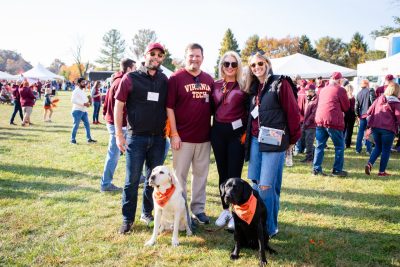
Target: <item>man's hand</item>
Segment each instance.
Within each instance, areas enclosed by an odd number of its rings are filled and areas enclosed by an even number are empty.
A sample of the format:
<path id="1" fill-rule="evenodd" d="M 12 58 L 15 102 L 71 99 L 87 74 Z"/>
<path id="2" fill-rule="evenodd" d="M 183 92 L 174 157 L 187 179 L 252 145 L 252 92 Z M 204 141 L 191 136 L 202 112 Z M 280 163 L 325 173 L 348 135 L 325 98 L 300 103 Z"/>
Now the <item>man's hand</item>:
<path id="1" fill-rule="evenodd" d="M 120 135 L 116 135 L 116 142 L 117 146 L 122 153 L 125 153 L 126 149 L 126 141 L 123 135 L 122 134 Z"/>
<path id="2" fill-rule="evenodd" d="M 181 140 L 179 136 L 177 135 L 178 136 L 171 137 L 171 145 L 172 149 L 179 150 L 181 146 Z"/>

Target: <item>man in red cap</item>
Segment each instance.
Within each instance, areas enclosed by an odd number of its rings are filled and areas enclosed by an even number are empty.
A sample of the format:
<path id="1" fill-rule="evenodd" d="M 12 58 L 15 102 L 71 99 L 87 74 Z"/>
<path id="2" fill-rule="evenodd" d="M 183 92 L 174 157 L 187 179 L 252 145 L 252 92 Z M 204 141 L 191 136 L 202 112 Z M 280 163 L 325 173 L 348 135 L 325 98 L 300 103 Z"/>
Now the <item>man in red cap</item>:
<path id="1" fill-rule="evenodd" d="M 344 117 L 343 113 L 349 109 L 350 103 L 345 89 L 340 86 L 342 77 L 341 72 L 336 72 L 332 74 L 329 85 L 324 88 L 319 94 L 318 105 L 315 119 L 317 127 L 316 130 L 316 145 L 313 163 L 313 175 L 326 175 L 322 170 L 322 165 L 324 157 L 324 149 L 329 136 L 331 138 L 335 147 L 335 158 L 332 173 L 333 176 L 339 176 L 343 177 L 347 176 L 347 172 L 343 170 L 344 160 L 344 140 L 343 136 L 344 124 Z"/>
<path id="2" fill-rule="evenodd" d="M 161 72 L 160 67 L 165 57 L 165 49 L 160 43 L 150 43 L 147 47 L 144 54 L 144 65 L 145 69 L 132 72 L 124 75 L 115 94 L 114 124 L 115 128 L 116 143 L 121 152 L 126 152 L 126 174 L 125 185 L 123 189 L 122 202 L 122 208 L 123 222 L 119 233 L 124 234 L 130 231 L 134 221 L 137 206 L 138 190 L 139 183 L 144 164 L 151 169 L 159 165 L 163 165 L 166 139 L 164 131 L 167 117 L 166 113 L 167 83 L 167 76 Z M 153 219 L 152 212 L 153 208 L 152 197 L 153 188 L 145 182 L 144 191 L 143 206 L 141 220 L 149 224 Z M 125 138 L 122 128 L 123 124 L 123 113 L 125 104 L 127 115 L 127 137 Z"/>
<path id="3" fill-rule="evenodd" d="M 389 74 L 385 76 L 385 78 L 384 85 L 377 88 L 375 92 L 376 96 L 376 98 L 377 98 L 384 93 L 384 92 L 390 81 L 394 80 L 394 76 L 391 74 Z"/>

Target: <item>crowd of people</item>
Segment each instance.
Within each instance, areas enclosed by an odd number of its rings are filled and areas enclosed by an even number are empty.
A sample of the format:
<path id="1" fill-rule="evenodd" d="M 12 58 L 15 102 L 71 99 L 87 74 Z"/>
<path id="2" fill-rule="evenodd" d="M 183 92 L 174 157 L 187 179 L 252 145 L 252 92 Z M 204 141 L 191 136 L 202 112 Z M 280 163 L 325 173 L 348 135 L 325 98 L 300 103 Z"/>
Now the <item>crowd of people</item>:
<path id="1" fill-rule="evenodd" d="M 132 230 L 137 206 L 139 185 L 144 168 L 145 176 L 140 220 L 149 225 L 153 219 L 153 189 L 148 182 L 150 171 L 155 167 L 163 164 L 171 146 L 174 171 L 187 199 L 188 174 L 191 169 L 191 196 L 189 208 L 193 220 L 199 224 L 209 224 L 210 220 L 206 213 L 206 188 L 212 147 L 217 167 L 220 187 L 230 177 L 241 177 L 244 163 L 248 160 L 248 170 L 246 175 L 254 190 L 258 192 L 267 209 L 267 232 L 271 238 L 278 233 L 278 217 L 284 165 L 293 166 L 292 157 L 304 153 L 301 163 L 312 165 L 310 172 L 317 176 L 328 176 L 323 170 L 324 153 L 328 139 L 332 140 L 335 152 L 331 175 L 342 177 L 349 175 L 344 169 L 344 149 L 351 149 L 354 124 L 359 121 L 355 147 L 356 153 L 361 153 L 364 145 L 370 157 L 365 166 L 365 173 L 370 176 L 376 160 L 380 156 L 379 176 L 389 176 L 386 170 L 395 136 L 398 132 L 400 124 L 400 113 L 399 86 L 392 75 L 387 75 L 385 85 L 375 90 L 370 88 L 368 80 L 361 80 L 361 89 L 354 97 L 354 87 L 337 71 L 327 80 L 320 78 L 310 80 L 274 74 L 271 62 L 264 51 L 259 50 L 252 53 L 248 60 L 248 66 L 244 66 L 237 52 L 228 51 L 221 57 L 218 68 L 220 75 L 216 81 L 201 69 L 204 53 L 202 46 L 196 43 L 189 44 L 185 50 L 185 66 L 167 78 L 160 68 L 165 56 L 165 49 L 160 43 L 150 43 L 144 52 L 144 62 L 136 69 L 135 61 L 128 59 L 121 60 L 120 71 L 114 74 L 111 85 L 105 97 L 102 114 L 109 134 L 109 142 L 100 187 L 101 192 L 122 191 L 122 224 L 119 233 L 124 234 Z M 82 120 L 85 127 L 87 143 L 95 143 L 90 131 L 88 107 L 94 105 L 93 124 L 99 124 L 101 102 L 100 81 L 93 82 L 89 98 L 85 92 L 87 81 L 80 77 L 71 96 L 73 124 L 70 143 L 76 144 L 76 133 Z M 36 97 L 28 82 L 11 85 L 14 102 L 14 110 L 9 124 L 14 124 L 15 115 L 19 112 L 23 126 L 32 125 L 30 118 Z M 126 174 L 124 188 L 113 185 L 113 177 L 121 153 L 126 154 Z M 221 212 L 214 224 L 234 229 L 234 222 L 228 206 L 221 196 Z M 52 114 L 50 92 L 45 89 L 44 120 L 50 122 Z"/>

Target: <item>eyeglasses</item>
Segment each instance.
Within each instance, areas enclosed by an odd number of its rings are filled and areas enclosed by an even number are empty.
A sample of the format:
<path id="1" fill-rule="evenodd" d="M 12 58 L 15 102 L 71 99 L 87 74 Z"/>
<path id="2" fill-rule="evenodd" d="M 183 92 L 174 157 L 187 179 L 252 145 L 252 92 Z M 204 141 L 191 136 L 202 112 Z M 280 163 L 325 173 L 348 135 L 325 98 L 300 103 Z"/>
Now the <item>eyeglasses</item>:
<path id="1" fill-rule="evenodd" d="M 252 68 L 255 68 L 256 66 L 257 65 L 261 67 L 264 66 L 265 63 L 261 61 L 259 62 L 250 64 L 251 69 Z"/>
<path id="2" fill-rule="evenodd" d="M 251 56 L 253 56 L 257 54 L 263 55 L 266 53 L 264 51 L 259 49 L 260 50 L 253 51 L 251 54 Z"/>
<path id="3" fill-rule="evenodd" d="M 160 59 L 161 58 L 165 56 L 163 55 L 165 54 L 161 53 L 150 52 L 150 56 L 153 57 L 157 55 Z"/>
<path id="4" fill-rule="evenodd" d="M 226 68 L 229 68 L 230 65 L 232 68 L 237 68 L 238 66 L 238 62 L 223 62 L 223 66 Z"/>

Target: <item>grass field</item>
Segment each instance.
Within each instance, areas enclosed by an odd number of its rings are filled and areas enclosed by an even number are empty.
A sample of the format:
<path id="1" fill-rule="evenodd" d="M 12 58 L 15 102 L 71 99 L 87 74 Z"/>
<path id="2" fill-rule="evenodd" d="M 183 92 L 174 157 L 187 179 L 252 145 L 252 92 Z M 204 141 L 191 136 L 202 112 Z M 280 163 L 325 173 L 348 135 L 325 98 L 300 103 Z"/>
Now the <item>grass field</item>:
<path id="1" fill-rule="evenodd" d="M 193 237 L 180 236 L 180 247 L 171 248 L 171 233 L 163 234 L 154 247 L 143 247 L 144 242 L 151 237 L 151 230 L 139 221 L 141 202 L 140 197 L 133 233 L 123 236 L 117 233 L 121 223 L 121 194 L 105 194 L 98 191 L 107 148 L 108 134 L 104 125 L 92 126 L 92 137 L 98 140 L 98 144 L 86 144 L 83 125 L 79 129 L 77 139 L 78 145 L 69 145 L 72 120 L 70 113 L 70 93 L 62 92 L 58 95 L 61 100 L 53 116 L 53 123 L 42 123 L 42 100 L 34 107 L 32 122 L 36 124 L 30 127 L 10 126 L 9 122 L 12 106 L 0 105 L 0 266 L 199 266 L 257 266 L 257 252 L 243 249 L 239 261 L 232 262 L 229 257 L 233 242 L 233 236 L 224 230 L 216 231 L 213 224 L 201 227 Z M 299 163 L 302 157 L 296 156 L 293 168 L 285 168 L 282 188 L 279 233 L 270 244 L 279 251 L 278 255 L 268 256 L 270 266 L 400 266 L 400 154 L 392 154 L 388 168 L 391 177 L 377 177 L 377 163 L 371 176 L 364 175 L 364 166 L 367 160 L 367 154 L 356 155 L 353 148 L 345 151 L 345 169 L 349 171 L 348 178 L 315 177 L 311 175 L 311 166 Z M 214 222 L 221 210 L 217 187 L 218 181 L 215 162 L 212 160 L 208 181 L 206 211 Z M 122 187 L 125 173 L 125 160 L 122 156 L 115 175 L 115 183 Z M 332 165 L 333 152 L 330 148 L 326 153 L 324 169 L 327 173 Z M 247 164 L 242 175 L 246 178 Z M 172 166 L 169 156 L 166 164 Z"/>

